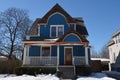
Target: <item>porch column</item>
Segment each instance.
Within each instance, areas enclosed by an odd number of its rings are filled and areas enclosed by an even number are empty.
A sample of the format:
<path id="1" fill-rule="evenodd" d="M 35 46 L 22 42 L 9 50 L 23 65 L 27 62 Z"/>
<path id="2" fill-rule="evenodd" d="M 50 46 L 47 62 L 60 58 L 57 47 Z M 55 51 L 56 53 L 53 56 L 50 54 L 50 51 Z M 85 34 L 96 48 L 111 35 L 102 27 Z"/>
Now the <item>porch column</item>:
<path id="1" fill-rule="evenodd" d="M 26 45 L 24 45 L 24 49 L 23 60 L 23 66 L 25 64 L 26 60 Z"/>
<path id="2" fill-rule="evenodd" d="M 88 60 L 88 48 L 89 47 L 85 46 L 85 59 L 86 65 L 89 65 Z"/>
<path id="3" fill-rule="evenodd" d="M 59 45 L 57 45 L 57 71 L 59 71 L 58 67 L 59 65 Z"/>

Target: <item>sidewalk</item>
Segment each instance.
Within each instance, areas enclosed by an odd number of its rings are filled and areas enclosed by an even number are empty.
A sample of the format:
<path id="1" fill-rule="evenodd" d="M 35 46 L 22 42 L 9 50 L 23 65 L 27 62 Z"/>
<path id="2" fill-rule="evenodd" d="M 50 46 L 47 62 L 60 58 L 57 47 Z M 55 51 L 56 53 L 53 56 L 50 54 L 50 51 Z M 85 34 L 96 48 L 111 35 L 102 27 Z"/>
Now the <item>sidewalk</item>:
<path id="1" fill-rule="evenodd" d="M 105 71 L 107 72 L 102 72 L 104 73 L 109 77 L 116 78 L 114 79 L 120 80 L 120 72 L 114 71 Z"/>

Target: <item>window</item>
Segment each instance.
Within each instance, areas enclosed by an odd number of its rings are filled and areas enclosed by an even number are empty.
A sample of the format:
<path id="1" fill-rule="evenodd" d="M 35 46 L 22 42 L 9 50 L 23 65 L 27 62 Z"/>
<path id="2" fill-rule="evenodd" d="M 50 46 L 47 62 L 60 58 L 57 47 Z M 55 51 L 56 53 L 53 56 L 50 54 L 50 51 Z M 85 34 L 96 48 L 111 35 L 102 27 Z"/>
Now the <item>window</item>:
<path id="1" fill-rule="evenodd" d="M 51 28 L 51 35 L 52 37 L 56 37 L 56 27 L 55 26 Z"/>
<path id="2" fill-rule="evenodd" d="M 63 34 L 63 28 L 64 27 L 60 26 L 58 28 L 58 37 L 62 36 Z"/>
<path id="3" fill-rule="evenodd" d="M 51 37 L 59 37 L 63 35 L 64 33 L 64 26 L 62 25 L 51 25 L 50 33 Z"/>
<path id="4" fill-rule="evenodd" d="M 41 56 L 50 56 L 50 47 L 42 47 L 42 52 Z"/>

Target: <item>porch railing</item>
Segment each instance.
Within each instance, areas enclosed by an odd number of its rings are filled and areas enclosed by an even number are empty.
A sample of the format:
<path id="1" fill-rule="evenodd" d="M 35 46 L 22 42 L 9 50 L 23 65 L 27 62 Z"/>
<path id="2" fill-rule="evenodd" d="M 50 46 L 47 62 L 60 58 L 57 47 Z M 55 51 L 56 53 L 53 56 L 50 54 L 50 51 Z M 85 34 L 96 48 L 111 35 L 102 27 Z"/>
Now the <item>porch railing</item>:
<path id="1" fill-rule="evenodd" d="M 28 56 L 30 57 L 26 57 L 26 62 L 25 63 L 26 65 L 30 65 L 34 66 L 35 65 L 42 66 L 49 65 L 56 66 L 57 64 L 57 59 L 58 61 L 57 57 L 51 57 L 53 56 L 49 57 L 40 57 L 42 56 L 37 57 L 37 56 L 32 57 Z M 73 65 L 84 65 L 85 63 L 85 57 L 77 56 L 73 56 L 73 60 L 71 61 L 73 61 Z"/>
<path id="2" fill-rule="evenodd" d="M 84 65 L 85 63 L 85 57 L 74 56 L 73 59 L 73 64 L 76 65 Z"/>
<path id="3" fill-rule="evenodd" d="M 42 65 L 40 66 L 44 65 L 42 66 L 47 65 L 57 65 L 57 57 L 29 57 L 29 62 L 30 60 L 29 64 L 32 65 Z"/>

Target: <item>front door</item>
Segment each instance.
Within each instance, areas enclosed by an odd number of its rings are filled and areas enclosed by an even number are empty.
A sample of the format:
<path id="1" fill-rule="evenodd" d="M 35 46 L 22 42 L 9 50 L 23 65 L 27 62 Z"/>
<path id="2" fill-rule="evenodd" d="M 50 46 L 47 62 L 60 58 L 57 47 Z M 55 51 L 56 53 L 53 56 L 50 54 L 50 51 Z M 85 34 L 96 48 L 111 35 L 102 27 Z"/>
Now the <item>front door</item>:
<path id="1" fill-rule="evenodd" d="M 72 47 L 65 47 L 65 54 L 64 52 L 65 56 L 65 65 L 72 65 Z"/>

